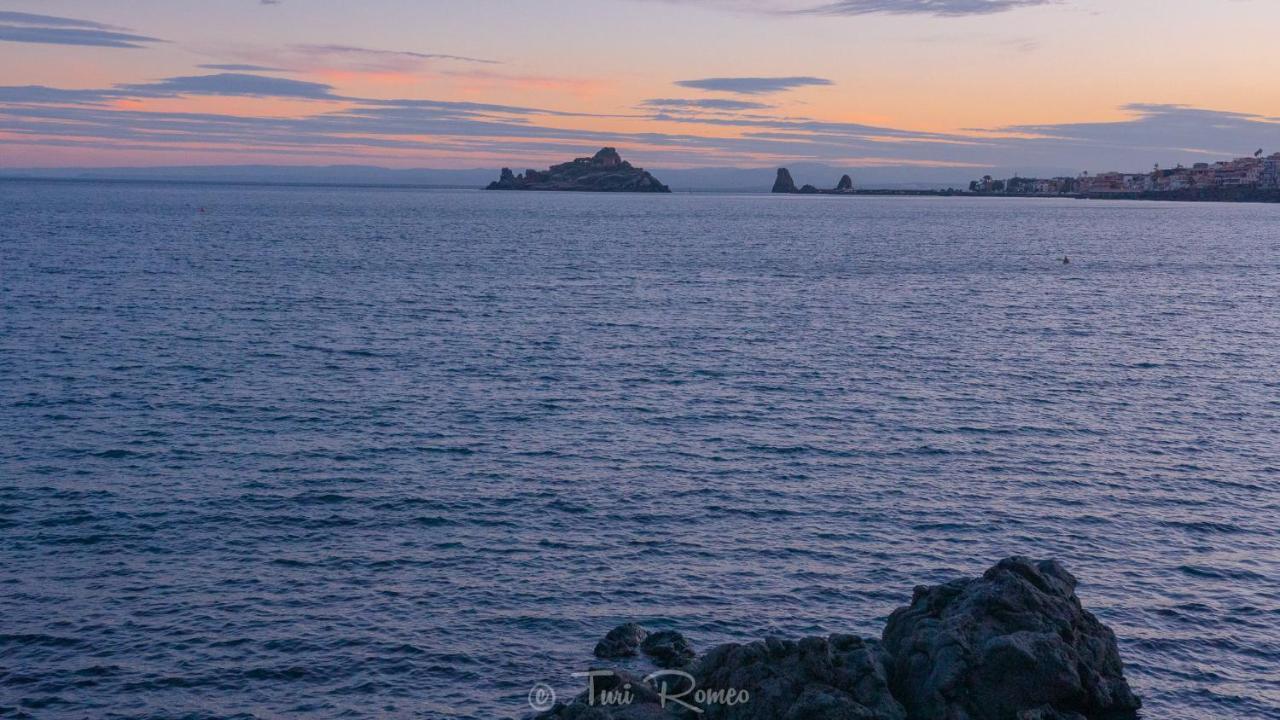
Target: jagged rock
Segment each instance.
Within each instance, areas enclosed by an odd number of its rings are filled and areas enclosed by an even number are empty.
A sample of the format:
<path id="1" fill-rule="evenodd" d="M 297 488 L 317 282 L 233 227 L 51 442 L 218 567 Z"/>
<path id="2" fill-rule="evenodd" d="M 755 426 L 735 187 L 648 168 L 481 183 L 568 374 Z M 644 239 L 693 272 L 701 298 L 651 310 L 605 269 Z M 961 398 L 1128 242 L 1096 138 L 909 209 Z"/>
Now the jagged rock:
<path id="1" fill-rule="evenodd" d="M 595 154 L 591 159 L 593 164 L 605 167 L 616 167 L 623 163 L 621 157 L 615 148 L 611 147 L 604 147 Z"/>
<path id="2" fill-rule="evenodd" d="M 626 657 L 631 657 L 637 655 L 641 643 L 648 637 L 648 632 L 642 627 L 634 623 L 626 623 L 611 629 L 599 643 L 594 647 L 594 656 L 603 659 L 612 659 Z"/>
<path id="3" fill-rule="evenodd" d="M 916 587 L 911 605 L 894 611 L 883 633 L 884 647 L 893 657 L 890 675 L 894 694 L 905 706 L 912 720 L 1022 720 L 1083 717 L 1130 717 L 1141 704 L 1125 681 L 1114 633 L 1083 608 L 1075 593 L 1076 579 L 1057 562 L 1014 557 L 1001 561 L 978 579 L 963 579 L 932 587 Z"/>
<path id="4" fill-rule="evenodd" d="M 772 193 L 793 193 L 797 192 L 797 188 L 788 169 L 784 168 L 778 168 L 775 182 L 772 189 Z"/>
<path id="5" fill-rule="evenodd" d="M 800 188 L 798 192 L 801 194 L 819 194 L 821 191 L 815 186 L 811 184 L 806 184 Z"/>
<path id="6" fill-rule="evenodd" d="M 847 193 L 853 191 L 853 182 L 851 178 L 848 174 L 844 174 L 840 179 L 834 190 L 837 193 Z"/>
<path id="7" fill-rule="evenodd" d="M 796 641 L 769 638 L 744 645 L 727 643 L 710 650 L 691 668 L 698 687 L 714 690 L 733 689 L 749 693 L 748 701 L 735 705 L 707 704 L 699 717 L 708 720 L 906 720 L 905 709 L 891 696 L 885 657 L 878 643 L 847 635 L 833 635 L 829 638 L 811 637 Z"/>
<path id="8" fill-rule="evenodd" d="M 1134 717 L 1141 704 L 1124 679 L 1114 634 L 1083 608 L 1075 593 L 1076 581 L 1059 563 L 1015 557 L 1003 560 L 979 578 L 958 580 L 932 587 L 917 587 L 910 606 L 894 611 L 879 642 L 843 635 L 793 641 L 771 638 L 747 644 L 720 645 L 693 662 L 693 650 L 681 634 L 672 630 L 649 634 L 630 622 L 613 629 L 597 647 L 597 653 L 634 654 L 636 645 L 664 669 L 644 679 L 620 672 L 614 677 L 595 677 L 593 689 L 536 717 L 540 720 L 934 720 L 1115 720 Z M 691 676 L 695 690 L 723 699 L 729 690 L 737 694 L 738 702 L 704 701 L 677 692 Z M 668 699 L 677 696 L 694 701 L 703 712 L 696 713 Z M 626 704 L 616 703 L 620 690 L 629 693 Z M 669 693 L 665 711 L 661 703 L 664 691 Z M 659 689 L 664 682 L 677 683 L 668 690 Z"/>
<path id="9" fill-rule="evenodd" d="M 674 715 L 668 713 L 661 703 L 658 692 L 641 678 L 625 671 L 611 670 L 609 675 L 602 675 L 588 679 L 588 687 L 568 703 L 558 703 L 550 709 L 532 716 L 536 720 L 674 720 Z"/>
<path id="10" fill-rule="evenodd" d="M 489 184 L 487 190 L 534 190 L 602 192 L 648 192 L 669 193 L 670 189 L 647 172 L 624 161 L 614 148 L 605 147 L 589 158 L 578 158 L 570 162 L 553 166 L 547 171 L 527 170 L 525 174 L 519 176 L 513 175 L 509 168 L 502 168 L 500 179 Z"/>
<path id="11" fill-rule="evenodd" d="M 691 645 L 681 633 L 673 630 L 665 630 L 650 634 L 644 639 L 641 645 L 641 649 L 659 668 L 676 668 L 686 666 L 696 655 Z"/>

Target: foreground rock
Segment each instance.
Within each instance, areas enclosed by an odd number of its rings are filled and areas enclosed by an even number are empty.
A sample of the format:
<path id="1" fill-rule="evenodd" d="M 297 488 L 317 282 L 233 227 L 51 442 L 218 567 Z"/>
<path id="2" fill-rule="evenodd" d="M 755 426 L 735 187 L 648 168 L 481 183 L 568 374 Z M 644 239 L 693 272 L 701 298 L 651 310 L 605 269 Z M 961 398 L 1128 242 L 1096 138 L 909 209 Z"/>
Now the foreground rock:
<path id="1" fill-rule="evenodd" d="M 828 190 L 819 189 L 815 185 L 807 184 L 798 189 L 788 169 L 778 167 L 776 179 L 771 192 L 779 194 L 855 194 L 852 180 L 850 176 L 846 174 L 841 177 L 835 188 Z"/>
<path id="2" fill-rule="evenodd" d="M 888 679 L 886 658 L 878 643 L 847 635 L 833 635 L 829 638 L 810 637 L 797 641 L 770 638 L 745 645 L 726 644 L 709 651 L 697 664 L 693 671 L 698 687 L 743 689 L 750 693 L 748 701 L 736 706 L 708 704 L 702 717 L 712 720 L 905 720 L 906 714 L 901 704 L 892 696 Z"/>
<path id="3" fill-rule="evenodd" d="M 915 720 L 1002 720 L 1018 718 L 1126 717 L 1141 706 L 1125 680 L 1114 634 L 1083 608 L 1075 593 L 1076 579 L 1057 562 L 1014 557 L 1002 561 L 978 579 L 959 580 L 933 587 L 917 587 L 911 605 L 892 613 L 883 634 L 884 647 L 893 657 L 891 673 L 893 692 Z"/>
<path id="4" fill-rule="evenodd" d="M 1117 720 L 1135 717 L 1141 703 L 1126 683 L 1113 632 L 1083 608 L 1075 593 L 1076 581 L 1058 562 L 1012 557 L 998 563 L 980 578 L 958 580 L 934 587 L 917 587 L 910 605 L 893 612 L 879 642 L 842 634 L 796 641 L 771 638 L 746 644 L 721 644 L 696 660 L 691 645 L 678 631 L 649 632 L 631 622 L 613 629 L 595 648 L 599 657 L 632 657 L 638 646 L 659 668 L 646 677 L 601 668 L 588 691 L 539 715 L 538 720 L 872 720 Z"/>
<path id="5" fill-rule="evenodd" d="M 665 630 L 650 635 L 644 639 L 641 645 L 642 651 L 660 668 L 676 668 L 685 666 L 694 658 L 696 654 L 691 645 L 681 633 L 671 630 Z"/>
<path id="6" fill-rule="evenodd" d="M 547 171 L 526 170 L 524 174 L 516 175 L 508 168 L 502 168 L 500 179 L 489 184 L 487 190 L 524 190 L 602 192 L 646 192 L 669 193 L 670 189 L 641 168 L 637 168 L 622 159 L 614 148 L 605 147 L 589 158 L 578 158 L 572 161 L 553 166 Z"/>
<path id="7" fill-rule="evenodd" d="M 637 656 L 641 643 L 648 637 L 648 632 L 638 624 L 632 623 L 625 623 L 614 628 L 597 644 L 593 651 L 595 656 L 602 659 L 613 659 Z"/>

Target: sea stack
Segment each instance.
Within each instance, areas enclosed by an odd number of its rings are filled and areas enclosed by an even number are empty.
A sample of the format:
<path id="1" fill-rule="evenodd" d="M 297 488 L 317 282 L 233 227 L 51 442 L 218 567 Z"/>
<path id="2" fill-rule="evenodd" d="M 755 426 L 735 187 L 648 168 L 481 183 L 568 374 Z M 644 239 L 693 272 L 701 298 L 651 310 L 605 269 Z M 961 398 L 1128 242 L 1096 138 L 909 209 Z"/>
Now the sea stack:
<path id="1" fill-rule="evenodd" d="M 855 194 L 852 178 L 848 174 L 842 175 L 835 188 L 827 190 L 821 189 L 811 184 L 807 184 L 798 187 L 787 168 L 778 168 L 775 182 L 772 189 L 772 193 L 791 194 Z"/>
<path id="2" fill-rule="evenodd" d="M 772 193 L 796 193 L 798 190 L 788 169 L 784 168 L 778 168 L 775 182 L 772 189 Z"/>
<path id="3" fill-rule="evenodd" d="M 516 175 L 508 168 L 502 168 L 499 180 L 489 183 L 487 190 L 578 191 L 583 192 L 646 192 L 669 193 L 670 189 L 647 172 L 623 160 L 615 148 L 605 146 L 592 157 L 578 158 L 572 161 L 553 166 L 546 171 L 527 170 L 524 174 Z"/>

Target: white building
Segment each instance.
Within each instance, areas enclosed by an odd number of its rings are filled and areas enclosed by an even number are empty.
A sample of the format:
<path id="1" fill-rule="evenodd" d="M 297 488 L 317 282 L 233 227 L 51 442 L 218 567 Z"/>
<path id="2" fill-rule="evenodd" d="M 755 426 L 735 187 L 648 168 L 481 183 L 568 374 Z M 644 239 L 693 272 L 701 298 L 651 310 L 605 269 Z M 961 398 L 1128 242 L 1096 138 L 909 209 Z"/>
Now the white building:
<path id="1" fill-rule="evenodd" d="M 1280 153 L 1275 153 L 1263 159 L 1259 183 L 1261 187 L 1269 189 L 1280 189 Z"/>

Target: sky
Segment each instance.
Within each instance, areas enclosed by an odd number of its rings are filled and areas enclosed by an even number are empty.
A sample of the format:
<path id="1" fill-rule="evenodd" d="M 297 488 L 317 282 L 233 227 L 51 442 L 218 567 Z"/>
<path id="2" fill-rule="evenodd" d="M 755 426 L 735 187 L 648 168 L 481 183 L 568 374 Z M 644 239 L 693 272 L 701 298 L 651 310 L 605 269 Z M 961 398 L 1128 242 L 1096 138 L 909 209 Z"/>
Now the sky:
<path id="1" fill-rule="evenodd" d="M 263 164 L 298 165 L 362 164 L 399 168 L 543 167 L 611 144 L 636 163 L 653 167 L 757 167 L 811 162 L 844 167 L 953 168 L 962 175 L 991 169 L 1126 172 L 1280 150 L 1280 3 L 1273 0 L 465 0 L 0 0 L 0 168 Z"/>

